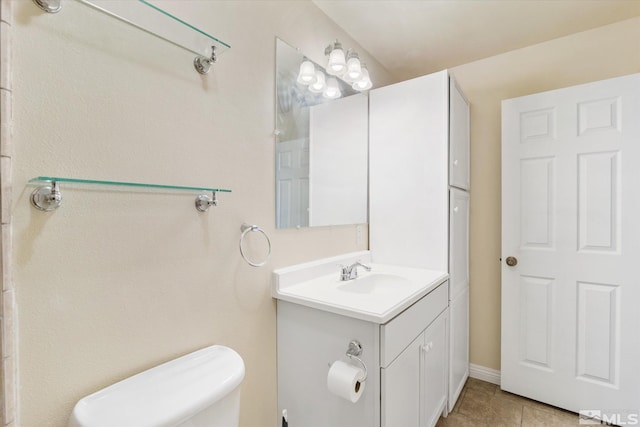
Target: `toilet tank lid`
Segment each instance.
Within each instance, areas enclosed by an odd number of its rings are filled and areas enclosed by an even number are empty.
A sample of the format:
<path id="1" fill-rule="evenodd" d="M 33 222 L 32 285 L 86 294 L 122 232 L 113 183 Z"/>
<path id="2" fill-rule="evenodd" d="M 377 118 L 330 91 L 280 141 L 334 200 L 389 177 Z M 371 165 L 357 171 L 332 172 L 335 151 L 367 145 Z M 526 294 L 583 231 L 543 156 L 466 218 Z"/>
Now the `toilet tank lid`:
<path id="1" fill-rule="evenodd" d="M 147 427 L 173 426 L 191 417 L 227 395 L 239 386 L 244 377 L 245 370 L 242 358 L 233 350 L 227 347 L 215 345 L 191 353 L 140 373 L 83 398 L 75 406 L 69 422 L 69 427 L 101 427 L 126 426 Z"/>

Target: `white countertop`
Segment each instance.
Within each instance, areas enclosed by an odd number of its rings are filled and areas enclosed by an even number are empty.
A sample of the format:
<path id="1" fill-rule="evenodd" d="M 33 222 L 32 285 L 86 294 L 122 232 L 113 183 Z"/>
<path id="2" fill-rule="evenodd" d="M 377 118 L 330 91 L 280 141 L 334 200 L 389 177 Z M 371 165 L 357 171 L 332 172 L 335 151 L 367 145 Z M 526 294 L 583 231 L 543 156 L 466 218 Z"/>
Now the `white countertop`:
<path id="1" fill-rule="evenodd" d="M 447 272 L 399 266 L 370 263 L 370 254 L 366 251 L 326 259 L 274 271 L 274 283 L 272 289 L 272 296 L 277 299 L 362 320 L 383 324 L 387 322 L 449 278 Z M 359 278 L 349 281 L 339 281 L 339 264 L 351 265 L 356 259 L 372 267 L 371 273 L 359 268 Z"/>

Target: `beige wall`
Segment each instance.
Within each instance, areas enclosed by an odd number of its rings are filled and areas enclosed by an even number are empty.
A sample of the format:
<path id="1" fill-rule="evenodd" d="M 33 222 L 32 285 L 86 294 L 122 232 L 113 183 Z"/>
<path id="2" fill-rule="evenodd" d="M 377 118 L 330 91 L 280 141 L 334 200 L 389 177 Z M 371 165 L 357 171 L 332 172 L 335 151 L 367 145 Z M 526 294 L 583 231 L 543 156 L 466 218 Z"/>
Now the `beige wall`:
<path id="1" fill-rule="evenodd" d="M 501 210 L 501 109 L 501 100 L 622 75 L 640 72 L 640 17 L 618 23 L 456 67 L 452 71 L 471 104 L 471 177 L 470 250 L 470 353 L 471 363 L 500 370 L 500 340 Z"/>
<path id="2" fill-rule="evenodd" d="M 275 306 L 270 296 L 270 274 L 273 268 L 366 248 L 368 242 L 356 243 L 356 226 L 295 230 L 274 230 L 274 36 L 282 37 L 320 63 L 326 45 L 338 36 L 346 47 L 358 46 L 309 1 L 183 1 L 167 4 L 177 15 L 232 44 L 209 76 L 202 77 L 192 68 L 193 55 L 74 2 L 63 1 L 63 10 L 55 15 L 44 14 L 30 1 L 14 1 L 14 233 L 14 256 L 19 328 L 19 408 L 22 427 L 65 426 L 73 404 L 84 395 L 166 360 L 217 342 L 235 348 L 246 361 L 241 422 L 246 427 L 275 426 L 276 414 Z M 194 195 L 63 185 L 63 207 L 47 214 L 30 207 L 28 178 L 45 175 L 172 184 L 229 187 L 234 193 L 220 195 L 220 206 L 200 215 L 194 208 Z M 252 268 L 241 260 L 238 250 L 239 227 L 244 221 L 261 225 L 273 239 L 273 258 L 265 268 Z M 392 79 L 376 62 L 364 55 L 377 85 L 389 84 Z"/>

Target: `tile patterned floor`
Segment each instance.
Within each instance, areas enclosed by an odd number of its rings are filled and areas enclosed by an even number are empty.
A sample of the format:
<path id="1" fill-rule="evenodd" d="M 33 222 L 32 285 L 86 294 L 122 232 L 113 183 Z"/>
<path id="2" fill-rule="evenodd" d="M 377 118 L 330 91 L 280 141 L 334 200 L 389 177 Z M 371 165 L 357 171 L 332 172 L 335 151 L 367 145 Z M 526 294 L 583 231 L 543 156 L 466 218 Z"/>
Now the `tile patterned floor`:
<path id="1" fill-rule="evenodd" d="M 519 396 L 503 391 L 496 385 L 475 379 L 469 378 L 452 412 L 445 418 L 441 417 L 436 427 L 556 427 L 575 426 L 579 425 L 578 415 Z"/>

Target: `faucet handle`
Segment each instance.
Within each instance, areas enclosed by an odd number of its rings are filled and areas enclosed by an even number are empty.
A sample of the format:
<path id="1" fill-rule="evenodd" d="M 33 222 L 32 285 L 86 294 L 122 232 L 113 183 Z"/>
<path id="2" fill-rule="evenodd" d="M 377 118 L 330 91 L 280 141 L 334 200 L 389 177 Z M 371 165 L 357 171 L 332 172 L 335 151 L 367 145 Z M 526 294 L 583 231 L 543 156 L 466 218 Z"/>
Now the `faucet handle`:
<path id="1" fill-rule="evenodd" d="M 345 281 L 350 280 L 350 278 L 352 270 L 352 266 L 347 266 L 340 264 L 339 263 L 340 273 L 340 279 L 341 281 Z"/>

